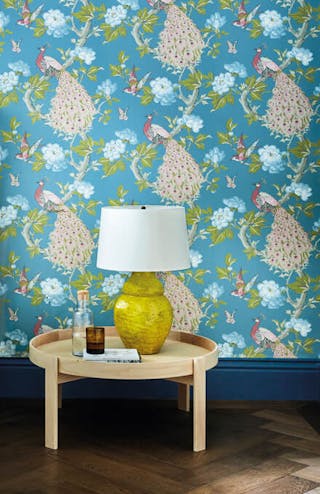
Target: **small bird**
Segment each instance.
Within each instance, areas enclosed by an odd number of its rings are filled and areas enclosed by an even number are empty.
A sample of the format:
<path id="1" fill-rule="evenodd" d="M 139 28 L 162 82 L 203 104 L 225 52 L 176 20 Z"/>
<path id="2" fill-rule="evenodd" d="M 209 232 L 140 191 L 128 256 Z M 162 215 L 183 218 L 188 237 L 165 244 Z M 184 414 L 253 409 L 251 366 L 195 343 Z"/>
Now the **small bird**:
<path id="1" fill-rule="evenodd" d="M 19 287 L 14 290 L 14 292 L 20 294 L 24 296 L 32 289 L 38 280 L 40 276 L 40 272 L 30 281 L 28 280 L 25 267 L 21 271 L 19 279 Z"/>
<path id="2" fill-rule="evenodd" d="M 244 280 L 242 268 L 241 268 L 238 273 L 236 279 L 236 285 L 235 289 L 231 292 L 232 295 L 237 297 L 242 298 L 248 293 L 253 286 L 258 276 L 258 275 L 253 276 L 247 284 Z"/>
<path id="3" fill-rule="evenodd" d="M 18 187 L 20 186 L 20 183 L 18 175 L 17 176 L 13 175 L 15 174 L 9 173 L 10 183 L 11 186 Z"/>
<path id="4" fill-rule="evenodd" d="M 267 193 L 260 190 L 261 188 L 261 183 L 259 182 L 255 184 L 255 188 L 251 195 L 251 199 L 252 201 L 258 209 L 265 212 L 269 212 L 274 210 L 275 208 L 279 206 L 279 203 L 274 197 Z"/>
<path id="5" fill-rule="evenodd" d="M 159 144 L 164 144 L 167 140 L 171 138 L 171 136 L 169 132 L 165 129 L 159 125 L 152 123 L 153 118 L 153 114 L 149 114 L 143 128 L 143 131 L 148 140 L 149 140 L 154 143 Z"/>
<path id="6" fill-rule="evenodd" d="M 281 71 L 280 67 L 273 61 L 270 59 L 266 57 L 262 57 L 261 55 L 262 51 L 262 48 L 257 48 L 256 50 L 256 54 L 252 60 L 252 64 L 255 69 L 259 74 L 268 76 L 269 77 L 274 77 L 275 74 Z"/>
<path id="7" fill-rule="evenodd" d="M 49 76 L 56 76 L 60 73 L 63 68 L 61 64 L 55 59 L 54 58 L 47 55 L 45 55 L 46 47 L 47 46 L 42 46 L 39 50 L 40 52 L 37 57 L 36 60 L 36 64 L 39 69 L 44 75 Z"/>
<path id="8" fill-rule="evenodd" d="M 126 120 L 124 121 L 128 120 L 128 107 L 127 107 L 124 109 L 120 107 L 119 106 L 118 111 L 119 120 Z"/>
<path id="9" fill-rule="evenodd" d="M 33 328 L 33 332 L 35 336 L 52 331 L 53 329 L 53 328 L 47 325 L 44 325 L 43 322 L 44 317 L 43 315 L 39 315 L 38 317 L 37 315 L 37 321 L 34 326 Z"/>
<path id="10" fill-rule="evenodd" d="M 134 65 L 130 73 L 129 80 L 129 86 L 122 90 L 126 93 L 131 94 L 135 96 L 139 96 L 138 93 L 142 88 L 145 84 L 147 80 L 150 76 L 152 72 L 149 72 L 139 81 L 136 74 L 135 66 Z"/>
<path id="11" fill-rule="evenodd" d="M 239 27 L 243 29 L 247 27 L 248 24 L 252 21 L 258 10 L 260 6 L 260 4 L 254 8 L 248 13 L 246 9 L 244 4 L 244 0 L 242 0 L 239 5 L 237 15 L 238 19 L 232 23 L 234 26 Z"/>
<path id="12" fill-rule="evenodd" d="M 22 8 L 22 18 L 17 21 L 17 24 L 24 26 L 28 28 L 29 28 L 32 22 L 37 18 L 41 11 L 44 5 L 45 4 L 41 4 L 34 12 L 31 12 L 29 7 L 28 0 L 25 0 L 24 4 Z"/>
<path id="13" fill-rule="evenodd" d="M 18 308 L 14 311 L 12 308 L 8 307 L 9 316 L 9 320 L 14 321 L 18 321 L 18 317 L 17 313 L 19 309 Z"/>
<path id="14" fill-rule="evenodd" d="M 237 161 L 242 163 L 248 159 L 255 149 L 259 141 L 258 139 L 251 144 L 247 149 L 244 143 L 244 141 L 243 134 L 241 134 L 239 139 L 237 143 L 237 147 L 236 154 L 232 156 L 232 160 Z"/>
<path id="15" fill-rule="evenodd" d="M 254 325 L 252 326 L 250 334 L 252 338 L 259 347 L 254 351 L 257 353 L 263 350 L 270 348 L 273 352 L 273 356 L 277 358 L 296 358 L 294 354 L 285 346 L 273 332 L 266 328 L 260 326 L 261 318 L 254 318 Z"/>
<path id="16" fill-rule="evenodd" d="M 16 41 L 12 39 L 11 41 L 12 51 L 12 52 L 19 53 L 21 52 L 21 41 L 23 40 Z"/>
<path id="17" fill-rule="evenodd" d="M 224 311 L 226 318 L 226 323 L 231 324 L 235 324 L 236 320 L 235 319 L 235 312 L 237 311 L 230 312 L 226 310 Z"/>
<path id="18" fill-rule="evenodd" d="M 42 208 L 50 212 L 57 212 L 63 210 L 64 204 L 62 200 L 56 195 L 52 192 L 44 189 L 44 182 L 45 181 L 41 180 L 37 183 L 39 184 L 34 194 L 35 199 Z"/>
<path id="19" fill-rule="evenodd" d="M 228 52 L 228 53 L 235 54 L 239 51 L 237 50 L 236 46 L 238 42 L 237 40 L 233 42 L 232 42 L 229 40 L 227 40 Z"/>
<path id="20" fill-rule="evenodd" d="M 233 178 L 228 175 L 225 176 L 226 181 L 226 185 L 228 188 L 232 188 L 232 189 L 236 188 L 235 177 L 236 179 L 235 175 Z"/>
<path id="21" fill-rule="evenodd" d="M 29 144 L 27 138 L 27 134 L 25 131 L 21 139 L 20 146 L 20 152 L 16 154 L 16 158 L 25 161 L 32 157 L 32 156 L 38 148 L 41 142 L 42 142 L 42 138 L 38 139 L 31 147 Z"/>

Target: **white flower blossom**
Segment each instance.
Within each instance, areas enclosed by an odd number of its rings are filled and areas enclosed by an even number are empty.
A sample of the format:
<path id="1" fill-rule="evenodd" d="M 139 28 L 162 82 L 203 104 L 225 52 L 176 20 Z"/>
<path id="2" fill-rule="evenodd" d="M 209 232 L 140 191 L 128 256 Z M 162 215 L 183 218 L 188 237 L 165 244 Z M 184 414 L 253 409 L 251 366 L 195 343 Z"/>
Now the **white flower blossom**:
<path id="1" fill-rule="evenodd" d="M 43 14 L 44 24 L 47 29 L 47 34 L 56 38 L 61 38 L 66 35 L 67 35 L 69 31 L 69 27 L 67 23 L 67 19 L 61 10 L 57 9 L 51 9 Z"/>
<path id="2" fill-rule="evenodd" d="M 241 63 L 237 61 L 234 62 L 230 64 L 225 64 L 224 67 L 226 70 L 232 74 L 236 74 L 237 75 L 241 78 L 246 78 L 247 76 L 247 71 L 245 66 Z"/>
<path id="3" fill-rule="evenodd" d="M 193 132 L 198 133 L 203 126 L 203 120 L 199 116 L 191 114 L 187 115 L 188 114 L 183 114 L 182 118 L 178 119 L 178 124 L 185 124 L 189 129 L 190 127 Z"/>
<path id="4" fill-rule="evenodd" d="M 312 227 L 312 230 L 317 231 L 320 229 L 320 219 L 317 219 L 319 220 L 315 221 Z"/>
<path id="5" fill-rule="evenodd" d="M 95 191 L 94 187 L 90 182 L 82 181 L 76 181 L 69 187 L 71 191 L 75 190 L 76 191 L 86 199 L 88 199 L 93 195 Z"/>
<path id="6" fill-rule="evenodd" d="M 231 74 L 228 72 L 224 73 L 221 73 L 215 77 L 213 82 L 212 83 L 212 89 L 220 95 L 227 93 L 234 85 L 235 81 L 235 77 Z"/>
<path id="7" fill-rule="evenodd" d="M 219 230 L 220 230 L 227 227 L 232 221 L 234 217 L 234 212 L 228 207 L 224 207 L 226 208 L 220 208 L 214 212 L 211 218 L 211 224 Z"/>
<path id="8" fill-rule="evenodd" d="M 134 11 L 137 10 L 139 10 L 140 6 L 138 0 L 117 0 L 120 4 L 126 7 L 128 7 Z"/>
<path id="9" fill-rule="evenodd" d="M 204 290 L 203 295 L 205 297 L 214 300 L 212 301 L 216 301 L 224 292 L 224 287 L 215 282 L 213 282 Z"/>
<path id="10" fill-rule="evenodd" d="M 0 147 L 0 165 L 8 156 L 8 150 L 6 148 L 2 148 L 1 144 Z"/>
<path id="11" fill-rule="evenodd" d="M 127 15 L 127 9 L 126 9 L 121 5 L 117 5 L 119 6 L 111 6 L 113 7 L 107 9 L 106 11 L 105 18 L 105 23 L 112 27 L 114 27 L 120 25 Z"/>
<path id="12" fill-rule="evenodd" d="M 206 21 L 205 23 L 205 27 L 213 30 L 217 32 L 218 31 L 219 31 L 226 22 L 226 17 L 221 15 L 219 12 L 216 12 L 210 16 Z"/>
<path id="13" fill-rule="evenodd" d="M 120 130 L 115 132 L 116 137 L 117 137 L 122 140 L 129 143 L 129 144 L 133 145 L 137 144 L 138 140 L 137 135 L 134 131 L 128 128 L 124 128 L 126 129 Z"/>
<path id="14" fill-rule="evenodd" d="M 118 294 L 121 290 L 123 286 L 125 280 L 124 279 L 120 274 L 114 274 L 116 275 L 111 275 L 105 278 L 103 283 L 102 284 L 102 291 L 106 293 L 107 293 L 107 295 L 111 297 Z"/>
<path id="15" fill-rule="evenodd" d="M 286 28 L 284 24 L 284 20 L 278 12 L 274 10 L 266 10 L 265 12 L 260 14 L 259 17 L 263 31 L 263 35 L 271 38 L 272 39 L 276 39 L 281 37 L 286 34 Z"/>
<path id="16" fill-rule="evenodd" d="M 22 75 L 22 76 L 26 77 L 30 76 L 31 72 L 30 67 L 27 63 L 21 60 L 14 62 L 8 64 L 8 67 L 13 71 L 17 73 Z"/>
<path id="17" fill-rule="evenodd" d="M 219 357 L 224 358 L 229 358 L 233 357 L 234 350 L 234 346 L 233 346 L 226 342 L 227 343 L 218 344 L 218 347 Z"/>
<path id="18" fill-rule="evenodd" d="M 3 31 L 6 25 L 8 25 L 10 19 L 8 15 L 7 15 L 2 11 L 0 11 L 0 31 Z"/>
<path id="19" fill-rule="evenodd" d="M 232 332 L 228 334 L 223 334 L 222 336 L 223 340 L 224 340 L 228 343 L 235 346 L 240 349 L 245 348 L 246 344 L 243 336 L 237 332 L 235 331 Z"/>
<path id="20" fill-rule="evenodd" d="M 218 165 L 225 157 L 225 152 L 217 147 L 214 147 L 206 153 L 204 157 L 204 161 L 207 163 L 213 164 L 214 165 Z"/>
<path id="21" fill-rule="evenodd" d="M 278 173 L 284 169 L 285 165 L 283 161 L 282 154 L 276 146 L 272 145 L 266 145 L 258 149 L 258 153 L 262 164 L 262 169 L 272 174 Z"/>
<path id="22" fill-rule="evenodd" d="M 67 168 L 67 163 L 65 151 L 63 149 L 59 144 L 55 143 L 50 143 L 41 148 L 42 153 L 45 161 L 45 168 L 54 172 L 58 172 Z"/>
<path id="23" fill-rule="evenodd" d="M 154 99 L 155 103 L 159 103 L 163 106 L 168 106 L 176 101 L 176 96 L 174 91 L 174 87 L 172 83 L 168 78 L 164 77 L 158 77 L 150 81 L 150 85 L 152 94 L 154 95 Z"/>
<path id="24" fill-rule="evenodd" d="M 95 60 L 96 56 L 96 55 L 95 51 L 90 48 L 78 46 L 76 46 L 74 50 L 71 50 L 70 55 L 73 57 L 77 57 L 81 60 L 87 65 L 91 65 L 91 63 Z"/>
<path id="25" fill-rule="evenodd" d="M 10 225 L 16 220 L 18 212 L 16 208 L 11 205 L 7 206 L 2 206 L 0 209 L 0 228 L 4 228 Z"/>
<path id="26" fill-rule="evenodd" d="M 285 328 L 288 329 L 293 329 L 298 332 L 299 332 L 302 337 L 306 337 L 312 330 L 311 324 L 306 320 L 305 319 L 292 317 L 290 320 L 285 323 Z"/>
<path id="27" fill-rule="evenodd" d="M 193 268 L 197 268 L 202 262 L 203 261 L 203 257 L 201 253 L 195 250 L 191 249 L 190 249 L 189 253 L 190 255 L 190 259 L 191 265 Z"/>
<path id="28" fill-rule="evenodd" d="M 29 203 L 26 197 L 25 197 L 20 194 L 16 194 L 18 195 L 7 197 L 7 202 L 13 206 L 17 206 L 19 208 L 24 211 L 28 211 L 30 208 Z"/>
<path id="29" fill-rule="evenodd" d="M 234 197 L 223 199 L 223 203 L 227 206 L 232 209 L 236 209 L 239 213 L 243 213 L 246 212 L 246 206 L 244 200 L 243 200 L 237 196 L 232 196 Z"/>
<path id="30" fill-rule="evenodd" d="M 6 332 L 5 335 L 7 338 L 15 344 L 17 345 L 26 346 L 28 342 L 28 338 L 26 332 L 25 332 L 20 329 L 14 329 L 14 330 L 10 332 Z"/>
<path id="31" fill-rule="evenodd" d="M 111 95 L 115 92 L 117 88 L 117 84 L 113 82 L 109 79 L 107 79 L 97 86 L 97 93 L 103 95 L 106 99 L 110 99 Z"/>
<path id="32" fill-rule="evenodd" d="M 313 94 L 316 96 L 320 96 L 320 85 L 317 85 L 314 89 Z"/>
<path id="33" fill-rule="evenodd" d="M 14 357 L 14 356 L 16 352 L 16 346 L 11 340 L 3 341 L 4 340 L 0 341 L 0 357 Z"/>
<path id="34" fill-rule="evenodd" d="M 8 291 L 8 287 L 7 284 L 3 283 L 0 280 L 0 296 L 2 296 Z"/>
<path id="35" fill-rule="evenodd" d="M 13 71 L 8 71 L 10 72 L 5 72 L 1 74 L 0 75 L 0 91 L 4 93 L 5 94 L 11 91 L 18 85 L 19 81 L 19 76 Z"/>
<path id="36" fill-rule="evenodd" d="M 271 280 L 265 280 L 257 285 L 258 293 L 262 300 L 261 303 L 262 305 L 271 309 L 277 309 L 284 304 L 283 288 L 281 288 L 275 281 Z"/>
<path id="37" fill-rule="evenodd" d="M 287 193 L 292 193 L 296 195 L 302 199 L 303 201 L 307 201 L 308 199 L 312 194 L 312 190 L 310 186 L 306 184 L 302 183 L 297 183 L 293 182 L 288 186 L 285 189 Z"/>
<path id="38" fill-rule="evenodd" d="M 308 66 L 313 59 L 313 54 L 309 49 L 303 48 L 293 47 L 293 49 L 287 53 L 287 57 L 290 58 L 294 58 L 302 63 L 302 65 L 307 66 Z"/>
<path id="39" fill-rule="evenodd" d="M 39 283 L 44 297 L 44 302 L 52 306 L 60 306 L 64 304 L 66 300 L 66 295 L 65 288 L 60 281 L 56 278 L 47 278 Z"/>
<path id="40" fill-rule="evenodd" d="M 106 143 L 103 149 L 103 154 L 105 158 L 110 160 L 111 162 L 115 161 L 121 157 L 121 156 L 125 151 L 126 147 L 126 143 L 124 142 L 120 139 L 115 139 L 117 140 L 112 140 Z"/>

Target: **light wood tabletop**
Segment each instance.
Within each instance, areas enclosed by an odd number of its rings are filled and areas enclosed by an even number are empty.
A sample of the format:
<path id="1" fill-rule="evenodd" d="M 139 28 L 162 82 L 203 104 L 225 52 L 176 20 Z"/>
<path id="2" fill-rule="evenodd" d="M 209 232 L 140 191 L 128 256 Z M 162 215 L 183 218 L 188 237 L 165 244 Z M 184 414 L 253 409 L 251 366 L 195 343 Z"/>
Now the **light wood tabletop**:
<path id="1" fill-rule="evenodd" d="M 84 378 L 90 378 L 132 380 L 163 379 L 174 381 L 178 383 L 178 408 L 185 411 L 190 411 L 190 386 L 193 385 L 193 451 L 200 451 L 206 448 L 206 371 L 217 365 L 218 359 L 218 349 L 215 342 L 205 337 L 172 330 L 159 353 L 151 355 L 141 355 L 141 363 L 116 363 L 89 361 L 72 355 L 72 330 L 68 330 L 56 330 L 34 337 L 29 343 L 29 358 L 34 364 L 45 369 L 45 446 L 54 449 L 58 449 L 58 408 L 61 407 L 62 384 Z M 124 348 L 115 327 L 105 327 L 106 341 L 106 348 Z"/>

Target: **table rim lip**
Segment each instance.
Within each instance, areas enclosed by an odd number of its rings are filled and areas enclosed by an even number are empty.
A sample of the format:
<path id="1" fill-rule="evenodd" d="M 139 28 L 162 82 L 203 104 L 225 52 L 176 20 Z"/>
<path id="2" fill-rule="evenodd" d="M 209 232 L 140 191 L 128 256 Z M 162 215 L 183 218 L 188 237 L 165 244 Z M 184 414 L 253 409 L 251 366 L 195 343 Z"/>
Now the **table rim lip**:
<path id="1" fill-rule="evenodd" d="M 29 341 L 29 360 L 36 365 L 46 369 L 52 359 L 57 359 L 61 364 L 68 365 L 76 362 L 82 366 L 89 365 L 93 368 L 97 366 L 101 367 L 102 363 L 93 361 L 84 360 L 71 355 L 67 357 L 60 357 L 57 355 L 48 353 L 41 350 L 41 345 L 49 345 L 60 340 L 70 340 L 72 336 L 72 329 L 57 329 L 47 333 L 35 336 Z M 199 360 L 207 361 L 209 359 L 215 361 L 209 368 L 217 365 L 218 359 L 218 346 L 216 342 L 204 336 L 181 331 L 171 330 L 166 340 L 176 341 L 200 347 L 207 351 L 200 355 L 187 357 L 175 360 L 165 361 L 160 364 L 167 366 Z M 104 363 L 110 368 L 128 367 L 132 368 L 146 368 L 155 366 L 155 360 L 149 361 L 143 361 L 143 354 L 141 363 Z M 57 335 L 57 339 L 50 342 L 45 341 L 37 346 L 33 343 L 45 340 L 48 335 Z M 114 326 L 104 326 L 108 332 L 120 338 Z M 47 357 L 47 366 L 42 362 L 45 356 Z M 60 339 L 58 335 L 63 335 L 65 337 Z M 36 359 L 38 355 L 40 358 Z"/>

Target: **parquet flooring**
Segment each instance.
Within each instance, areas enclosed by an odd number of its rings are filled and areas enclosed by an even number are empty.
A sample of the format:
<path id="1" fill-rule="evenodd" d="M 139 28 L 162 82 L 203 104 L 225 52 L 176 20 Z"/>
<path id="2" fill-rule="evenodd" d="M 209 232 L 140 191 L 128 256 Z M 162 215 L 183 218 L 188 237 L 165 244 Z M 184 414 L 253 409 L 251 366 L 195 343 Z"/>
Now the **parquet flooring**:
<path id="1" fill-rule="evenodd" d="M 173 401 L 65 400 L 59 414 L 59 450 L 55 451 L 44 448 L 44 406 L 41 400 L 1 400 L 0 401 L 0 494 L 291 494 L 320 494 L 320 404 L 277 404 L 271 403 L 251 404 L 209 403 L 207 417 L 207 450 L 199 453 L 192 452 L 192 415 L 178 410 Z"/>

